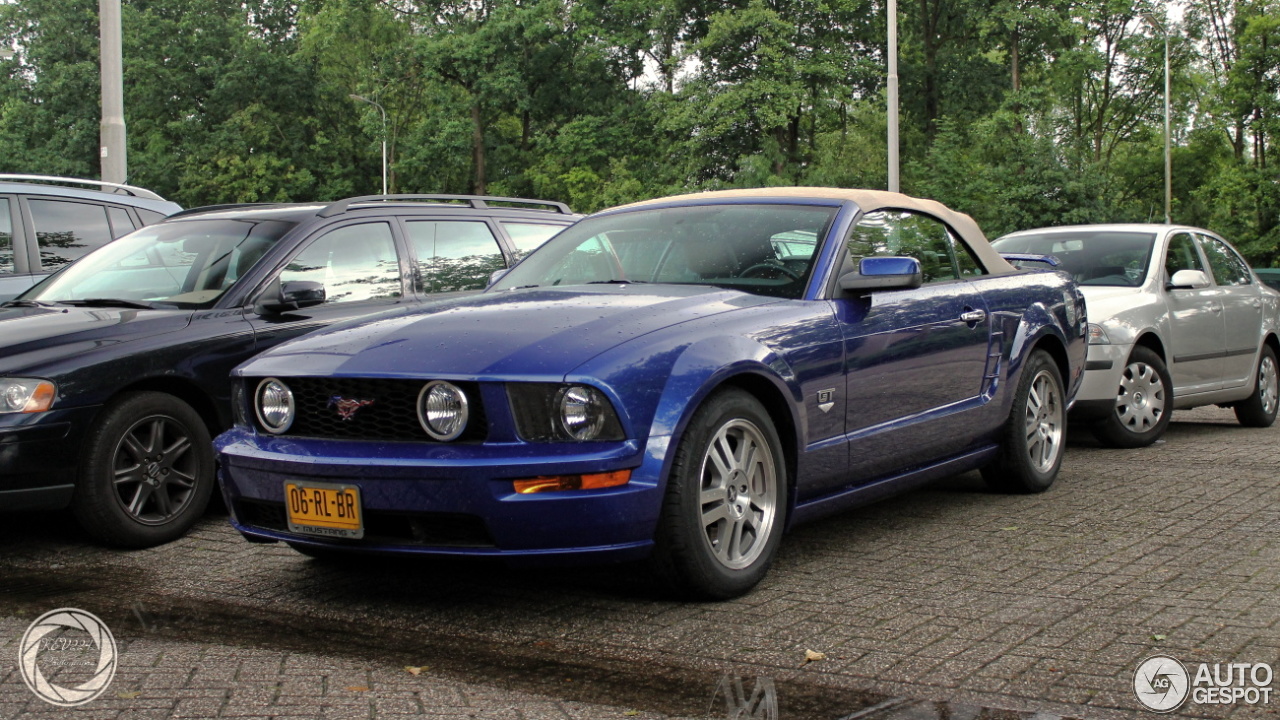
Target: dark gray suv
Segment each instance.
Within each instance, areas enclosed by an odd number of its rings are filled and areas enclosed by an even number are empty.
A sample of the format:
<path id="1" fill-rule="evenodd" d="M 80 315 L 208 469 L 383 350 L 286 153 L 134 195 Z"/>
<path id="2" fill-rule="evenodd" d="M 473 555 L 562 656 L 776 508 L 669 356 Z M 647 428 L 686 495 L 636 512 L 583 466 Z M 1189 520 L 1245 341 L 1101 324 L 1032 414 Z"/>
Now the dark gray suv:
<path id="1" fill-rule="evenodd" d="M 114 239 L 180 211 L 182 207 L 142 188 L 100 181 L 37 175 L 0 174 L 0 300 L 11 298 L 63 266 Z"/>

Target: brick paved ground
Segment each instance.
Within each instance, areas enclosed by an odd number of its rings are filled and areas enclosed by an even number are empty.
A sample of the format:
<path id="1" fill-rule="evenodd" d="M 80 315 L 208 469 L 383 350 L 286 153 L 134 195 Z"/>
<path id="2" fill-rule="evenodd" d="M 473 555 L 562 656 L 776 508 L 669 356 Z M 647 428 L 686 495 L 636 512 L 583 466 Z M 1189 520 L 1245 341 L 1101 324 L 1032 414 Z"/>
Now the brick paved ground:
<path id="1" fill-rule="evenodd" d="M 787 537 L 772 573 L 755 593 L 724 604 L 685 604 L 654 597 L 635 577 L 600 571 L 515 573 L 473 564 L 371 563 L 342 569 L 306 559 L 283 546 L 250 546 L 213 516 L 191 537 L 162 548 L 123 554 L 90 548 L 50 518 L 18 520 L 0 534 L 0 719 L 56 717 L 23 687 L 14 667 L 17 639 L 35 614 L 69 603 L 102 615 L 125 645 L 117 679 L 106 695 L 75 717 L 446 717 L 515 718 L 724 717 L 712 691 L 722 675 L 772 678 L 783 706 L 791 696 L 810 704 L 781 717 L 840 717 L 890 697 L 933 701 L 886 706 L 875 717 L 965 719 L 982 707 L 1106 720 L 1144 716 L 1130 688 L 1137 663 L 1155 653 L 1167 653 L 1187 663 L 1280 663 L 1280 431 L 1241 429 L 1228 410 L 1203 409 L 1176 414 L 1165 442 L 1137 451 L 1106 451 L 1076 432 L 1058 486 L 1042 496 L 1006 496 L 987 492 L 975 474 L 798 529 Z M 1280 719 L 1280 698 L 1267 705 L 1184 705 L 1179 717 Z M 806 649 L 826 654 L 822 661 L 804 663 Z M 415 677 L 404 666 L 427 667 Z"/>

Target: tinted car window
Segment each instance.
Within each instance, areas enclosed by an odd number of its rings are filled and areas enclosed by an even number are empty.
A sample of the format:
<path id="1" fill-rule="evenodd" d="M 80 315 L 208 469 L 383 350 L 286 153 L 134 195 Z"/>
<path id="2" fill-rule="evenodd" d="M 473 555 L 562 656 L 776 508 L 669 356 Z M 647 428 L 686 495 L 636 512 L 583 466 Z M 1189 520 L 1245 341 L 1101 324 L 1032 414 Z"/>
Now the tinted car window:
<path id="1" fill-rule="evenodd" d="M 219 219 L 177 222 L 148 226 L 97 249 L 23 298 L 51 302 L 61 302 L 94 298 L 109 298 L 173 304 L 185 307 L 209 307 L 294 224 L 285 222 Z"/>
<path id="2" fill-rule="evenodd" d="M 367 223 L 345 226 L 331 231 L 319 237 L 290 261 L 279 277 L 282 282 L 303 280 L 321 282 L 326 288 L 326 303 L 351 302 L 400 297 L 402 290 L 400 267 L 391 231 L 388 223 Z"/>
<path id="3" fill-rule="evenodd" d="M 561 225 L 555 225 L 502 221 L 501 223 L 510 237 L 515 248 L 515 259 L 520 259 L 529 252 L 545 243 L 549 239 L 565 227 Z"/>
<path id="4" fill-rule="evenodd" d="M 406 223 L 410 240 L 418 260 L 419 291 L 427 293 L 484 289 L 492 273 L 506 266 L 498 243 L 487 223 L 472 221 L 411 221 Z"/>
<path id="5" fill-rule="evenodd" d="M 31 212 L 38 244 L 40 248 L 42 269 L 46 271 L 54 271 L 113 239 L 105 207 L 95 204 L 31 198 L 28 202 Z"/>
<path id="6" fill-rule="evenodd" d="M 111 225 L 113 238 L 118 238 L 136 229 L 132 220 L 123 208 L 113 207 L 108 207 L 107 210 Z"/>
<path id="7" fill-rule="evenodd" d="M 649 209 L 606 215 L 579 222 L 550 239 L 493 286 L 495 290 L 529 286 L 559 286 L 595 283 L 641 282 L 708 285 L 775 297 L 800 298 L 813 267 L 812 257 L 779 257 L 774 239 L 790 235 L 824 237 L 836 210 L 826 207 L 761 204 L 725 205 L 715 206 Z"/>
<path id="8" fill-rule="evenodd" d="M 851 232 L 847 245 L 851 259 L 855 261 L 871 256 L 903 256 L 917 258 L 921 263 L 923 282 L 927 283 L 958 279 L 962 277 L 982 274 L 982 270 L 967 247 L 956 240 L 944 223 L 934 218 L 905 211 L 885 210 L 865 214 Z"/>
<path id="9" fill-rule="evenodd" d="M 0 275 L 11 274 L 15 271 L 12 237 L 12 223 L 8 200 L 0 197 Z"/>
<path id="10" fill-rule="evenodd" d="M 1139 287 L 1145 281 L 1156 238 L 1154 233 L 1145 232 L 1085 230 L 1077 232 L 1069 231 L 1038 234 L 1023 234 L 998 239 L 991 244 L 1000 253 L 1029 253 L 1055 256 L 1062 264 L 1060 269 L 1070 273 L 1079 284 L 1084 285 Z"/>
<path id="11" fill-rule="evenodd" d="M 1223 242 L 1215 238 L 1201 236 L 1201 245 L 1211 268 L 1215 281 L 1219 285 L 1239 285 L 1250 284 L 1251 280 L 1247 265 L 1236 255 L 1234 251 Z"/>

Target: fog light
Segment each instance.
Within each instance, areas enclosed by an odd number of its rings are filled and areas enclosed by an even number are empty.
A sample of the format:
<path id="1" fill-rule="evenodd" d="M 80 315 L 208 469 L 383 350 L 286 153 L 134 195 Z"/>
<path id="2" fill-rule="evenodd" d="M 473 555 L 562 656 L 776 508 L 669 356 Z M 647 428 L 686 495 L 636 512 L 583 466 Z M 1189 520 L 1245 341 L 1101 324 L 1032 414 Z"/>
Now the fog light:
<path id="1" fill-rule="evenodd" d="M 420 393 L 418 400 L 418 415 L 420 423 L 429 436 L 438 441 L 450 441 L 456 439 L 465 429 L 469 415 L 468 400 L 462 390 L 453 384 L 443 381 L 434 381 L 427 384 Z"/>
<path id="2" fill-rule="evenodd" d="M 274 378 L 267 378 L 259 383 L 256 394 L 255 410 L 259 421 L 265 430 L 273 434 L 281 434 L 288 430 L 295 418 L 295 402 L 291 391 L 285 383 Z"/>
<path id="3" fill-rule="evenodd" d="M 513 481 L 514 488 L 517 493 L 524 494 L 570 490 L 595 489 L 622 486 L 629 482 L 631 470 L 627 469 L 605 473 L 546 476 Z"/>

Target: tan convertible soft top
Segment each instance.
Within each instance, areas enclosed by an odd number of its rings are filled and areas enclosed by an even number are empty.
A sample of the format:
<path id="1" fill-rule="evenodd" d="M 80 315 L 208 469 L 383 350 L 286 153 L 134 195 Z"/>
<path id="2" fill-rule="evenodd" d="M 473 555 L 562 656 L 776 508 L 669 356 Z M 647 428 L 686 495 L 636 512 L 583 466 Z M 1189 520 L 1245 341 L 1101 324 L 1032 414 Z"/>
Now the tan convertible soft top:
<path id="1" fill-rule="evenodd" d="M 933 215 L 950 226 L 974 252 L 984 267 L 992 274 L 1015 272 L 1015 268 L 1002 258 L 991 246 L 982 231 L 970 216 L 953 211 L 936 201 L 912 197 L 904 194 L 877 190 L 818 187 L 771 187 L 767 188 L 739 189 L 696 193 L 652 199 L 623 206 L 629 208 L 678 201 L 729 198 L 817 198 L 852 201 L 864 212 L 886 209 L 915 210 Z"/>

